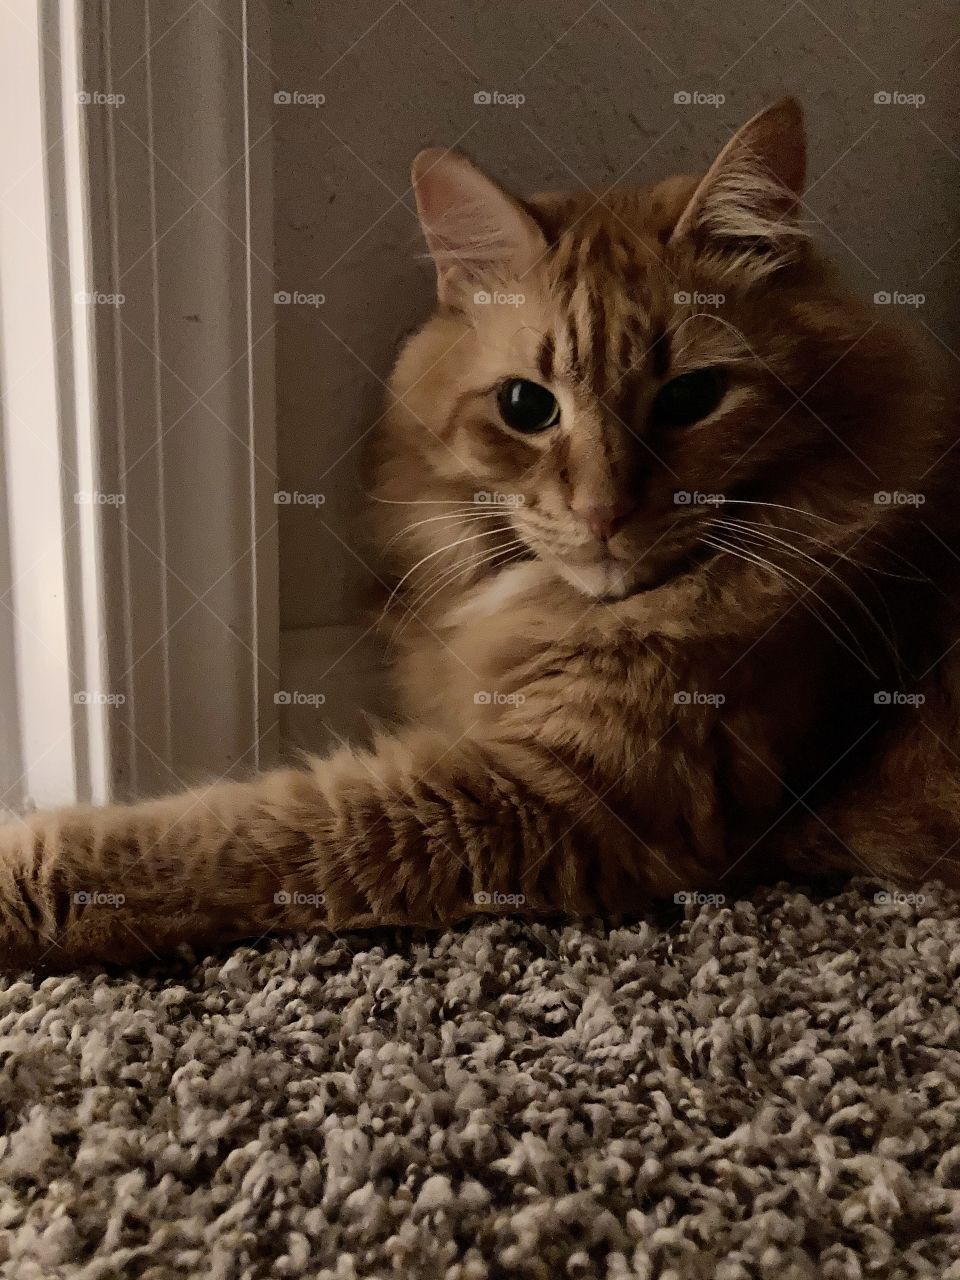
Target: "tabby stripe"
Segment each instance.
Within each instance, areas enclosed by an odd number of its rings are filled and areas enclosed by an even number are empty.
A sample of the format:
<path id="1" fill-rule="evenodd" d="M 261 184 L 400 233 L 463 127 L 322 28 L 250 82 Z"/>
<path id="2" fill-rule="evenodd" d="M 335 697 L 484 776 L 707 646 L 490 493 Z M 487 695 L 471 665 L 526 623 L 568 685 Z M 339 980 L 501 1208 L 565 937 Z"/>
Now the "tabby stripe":
<path id="1" fill-rule="evenodd" d="M 595 266 L 599 269 L 608 270 L 612 269 L 613 248 L 612 241 L 606 228 L 601 225 L 592 239 L 587 242 L 585 260 L 587 266 Z"/>
<path id="2" fill-rule="evenodd" d="M 549 333 L 543 339 L 537 357 L 537 363 L 540 374 L 544 381 L 549 381 L 553 375 L 555 345 L 553 335 Z"/>
<path id="3" fill-rule="evenodd" d="M 622 377 L 630 367 L 633 347 L 633 341 L 629 327 L 625 326 L 621 330 L 616 373 Z"/>
<path id="4" fill-rule="evenodd" d="M 590 374 L 594 389 L 598 396 L 602 395 L 605 383 L 606 347 L 607 336 L 605 311 L 602 297 L 599 291 L 591 291 L 588 300 L 591 340 Z"/>
<path id="5" fill-rule="evenodd" d="M 574 244 L 567 244 L 565 255 L 558 254 L 559 260 L 557 266 L 557 283 L 565 297 L 569 300 L 574 290 L 579 274 L 578 246 Z"/>

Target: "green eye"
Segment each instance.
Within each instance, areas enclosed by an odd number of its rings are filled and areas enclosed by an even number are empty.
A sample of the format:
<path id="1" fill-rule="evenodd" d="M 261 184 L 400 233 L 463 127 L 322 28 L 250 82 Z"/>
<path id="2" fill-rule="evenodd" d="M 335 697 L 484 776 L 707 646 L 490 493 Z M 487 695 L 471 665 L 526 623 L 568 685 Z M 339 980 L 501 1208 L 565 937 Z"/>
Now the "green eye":
<path id="1" fill-rule="evenodd" d="M 719 403 L 725 391 L 724 377 L 720 369 L 708 367 L 680 375 L 665 384 L 658 393 L 652 407 L 653 418 L 659 424 L 678 427 L 691 424 L 708 415 Z"/>
<path id="2" fill-rule="evenodd" d="M 500 414 L 504 422 L 515 430 L 528 433 L 535 433 L 556 425 L 560 416 L 560 407 L 552 393 L 540 384 L 526 379 L 516 378 L 503 381 L 497 392 L 497 402 Z"/>

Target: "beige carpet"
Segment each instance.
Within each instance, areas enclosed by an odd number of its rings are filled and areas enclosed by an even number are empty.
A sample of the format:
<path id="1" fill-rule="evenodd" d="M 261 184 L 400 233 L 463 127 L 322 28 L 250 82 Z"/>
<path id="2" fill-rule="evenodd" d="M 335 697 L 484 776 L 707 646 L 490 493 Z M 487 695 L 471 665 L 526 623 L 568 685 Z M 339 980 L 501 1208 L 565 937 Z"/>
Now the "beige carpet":
<path id="1" fill-rule="evenodd" d="M 315 1277 L 319 1280 L 645 1277 L 663 1280 L 853 1280 L 858 1277 L 960 1277 L 960 902 L 930 885 L 922 903 L 875 901 L 878 886 L 863 881 L 826 900 L 776 889 L 724 908 L 687 908 L 687 919 L 626 926 L 529 927 L 505 918 L 434 938 L 396 935 L 273 941 L 138 973 L 3 980 L 0 991 L 0 1274 L 18 1280 Z"/>

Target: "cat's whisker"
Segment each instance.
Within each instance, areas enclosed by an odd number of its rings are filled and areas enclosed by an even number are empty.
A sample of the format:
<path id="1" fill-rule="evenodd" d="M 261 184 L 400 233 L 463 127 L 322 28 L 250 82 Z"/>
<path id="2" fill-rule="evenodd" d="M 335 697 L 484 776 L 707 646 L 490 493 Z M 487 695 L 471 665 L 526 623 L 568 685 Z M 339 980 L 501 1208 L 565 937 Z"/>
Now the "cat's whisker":
<path id="1" fill-rule="evenodd" d="M 490 565 L 496 565 L 501 557 L 506 557 L 501 564 L 511 563 L 520 558 L 522 553 L 526 553 L 528 549 L 524 542 L 520 539 L 497 548 L 491 552 L 477 558 L 468 564 L 464 563 L 456 567 L 444 581 L 435 580 L 434 590 L 425 597 L 421 595 L 418 599 L 412 612 L 412 617 L 420 613 L 441 591 L 452 585 L 469 572 L 475 572 Z"/>
<path id="2" fill-rule="evenodd" d="M 791 512 L 837 526 L 842 527 L 841 523 L 819 513 L 812 512 L 803 508 L 791 506 L 787 504 L 749 499 L 738 499 L 724 496 L 722 505 L 744 505 L 754 507 L 772 508 Z"/>
<path id="3" fill-rule="evenodd" d="M 502 510 L 485 511 L 481 510 L 469 510 L 462 512 L 456 512 L 433 516 L 408 524 L 396 534 L 385 544 L 385 548 L 391 546 L 401 538 L 415 529 L 429 523 L 438 522 L 450 522 L 459 520 L 466 524 L 471 522 L 502 518 L 504 514 Z"/>
<path id="4" fill-rule="evenodd" d="M 423 607 L 423 602 L 433 589 L 447 580 L 452 581 L 465 569 L 481 563 L 486 559 L 495 559 L 502 547 L 493 548 L 485 547 L 459 558 L 455 564 L 442 567 L 421 586 L 411 601 L 403 602 L 404 612 L 402 626 Z"/>
<path id="5" fill-rule="evenodd" d="M 502 551 L 526 545 L 513 529 L 498 531 L 510 535 L 502 542 L 493 547 L 483 547 L 468 555 L 461 557 L 452 565 L 440 569 L 434 577 L 423 584 L 421 594 L 449 572 L 453 572 L 469 561 L 482 560 L 486 555 L 494 558 Z"/>
<path id="6" fill-rule="evenodd" d="M 834 526 L 839 529 L 845 529 L 843 523 L 806 509 L 775 502 L 769 502 L 753 499 L 737 499 L 724 496 L 723 506 L 744 506 L 786 511 L 824 522 Z M 902 554 L 881 543 L 885 552 L 920 576 L 916 580 L 930 582 L 929 576 L 923 574 L 915 564 Z M 862 533 L 861 537 L 866 538 L 870 537 L 870 529 Z"/>
<path id="7" fill-rule="evenodd" d="M 803 551 L 784 539 L 777 537 L 761 526 L 750 528 L 740 527 L 743 522 L 721 517 L 720 524 L 735 536 L 751 538 L 769 549 L 774 545 L 784 549 L 788 554 L 808 562 L 822 571 L 822 575 L 830 577 L 847 593 L 862 610 L 867 618 L 873 625 L 899 664 L 899 656 L 889 634 L 884 629 L 879 621 L 850 583 L 831 566 L 826 565 L 815 557 Z M 875 583 L 874 587 L 886 608 L 886 600 Z M 843 558 L 837 552 L 837 561 Z M 893 624 L 890 617 L 891 629 Z"/>
<path id="8" fill-rule="evenodd" d="M 719 518 L 722 523 L 748 529 L 762 533 L 768 531 L 789 534 L 822 548 L 829 553 L 843 559 L 849 564 L 867 571 L 874 567 L 851 556 L 837 544 L 790 526 L 774 524 L 764 521 L 754 521 L 741 517 L 732 517 L 721 513 Z"/>
<path id="9" fill-rule="evenodd" d="M 740 545 L 726 543 L 715 534 L 711 535 L 702 535 L 700 540 L 715 549 L 767 570 L 786 584 L 793 583 L 799 590 L 789 587 L 796 596 L 798 603 L 803 604 L 837 642 L 862 664 L 871 675 L 878 678 L 869 663 L 868 656 L 854 630 L 846 620 L 816 591 L 815 587 L 760 554 Z M 832 615 L 851 637 L 860 650 L 859 654 L 811 607 L 804 604 L 809 595 Z"/>
<path id="10" fill-rule="evenodd" d="M 383 498 L 375 494 L 362 491 L 365 497 L 373 501 L 389 505 L 454 505 L 466 507 L 473 506 L 473 499 L 423 499 L 403 500 Z"/>
<path id="11" fill-rule="evenodd" d="M 836 566 L 841 563 L 848 565 L 855 572 L 861 574 L 882 602 L 886 599 L 877 582 L 870 576 L 874 567 L 849 555 L 840 548 L 825 541 L 813 538 L 794 530 L 782 529 L 778 526 L 769 527 L 758 524 L 723 517 L 720 523 L 740 535 L 761 540 L 766 545 L 774 544 L 782 547 L 795 557 L 805 559 L 818 566 L 859 600 L 853 591 L 852 584 L 836 571 Z M 812 543 L 822 548 L 825 553 L 833 557 L 833 564 L 828 566 L 816 556 L 808 553 L 787 538 L 780 538 L 771 532 L 771 528 L 805 537 Z M 890 575 L 878 570 L 881 575 L 899 578 L 903 575 Z"/>
<path id="12" fill-rule="evenodd" d="M 767 559 L 743 546 L 729 544 L 714 536 L 702 535 L 700 541 L 718 551 L 740 560 L 747 564 L 764 569 L 780 581 L 840 645 L 865 665 L 865 658 L 855 653 L 850 647 L 816 611 L 812 606 L 806 604 L 806 597 L 811 597 L 820 603 L 825 604 L 819 594 L 810 586 Z M 803 590 L 799 591 L 795 583 L 799 583 Z"/>
<path id="13" fill-rule="evenodd" d="M 789 526 L 776 525 L 758 521 L 751 521 L 738 516 L 739 523 L 761 529 L 771 529 L 792 534 L 822 546 L 864 572 L 883 576 L 904 581 L 930 582 L 928 575 L 921 573 L 919 569 L 903 556 L 884 544 L 880 544 L 879 548 L 883 554 L 892 556 L 916 572 L 910 575 L 896 573 L 853 557 L 837 545 L 817 538 L 813 535 Z M 867 546 L 873 548 L 877 544 L 867 534 L 857 538 L 854 542 L 865 541 Z M 781 505 L 777 504 L 746 503 L 749 505 Z M 722 517 L 726 520 L 732 521 L 732 517 Z M 843 525 L 838 525 L 838 529 L 844 529 Z"/>
<path id="14" fill-rule="evenodd" d="M 893 655 L 898 672 L 902 673 L 903 666 L 901 656 L 894 639 L 897 630 L 887 596 L 876 580 L 877 576 L 893 580 L 913 582 L 929 582 L 927 575 L 919 576 L 895 573 L 860 560 L 834 544 L 799 530 L 778 525 L 768 526 L 759 522 L 722 516 L 723 524 L 742 526 L 741 531 L 763 538 L 769 544 L 773 540 L 769 528 L 801 538 L 814 545 L 821 547 L 835 558 L 835 565 L 841 562 L 847 564 L 867 582 L 880 602 L 889 624 L 889 631 L 885 631 L 879 621 L 850 582 L 841 575 L 833 575 L 875 625 Z M 783 544 L 790 548 L 792 554 L 801 554 L 800 550 L 786 540 Z M 891 550 L 881 544 L 880 551 L 887 552 Z M 908 564 L 904 557 L 897 557 Z"/>
<path id="15" fill-rule="evenodd" d="M 776 525 L 725 516 L 720 516 L 720 523 L 725 527 L 731 527 L 744 534 L 755 537 L 760 537 L 767 541 L 780 543 L 797 556 L 806 554 L 787 538 L 781 539 L 775 537 L 773 533 L 781 533 L 801 538 L 834 557 L 834 566 L 842 562 L 863 576 L 881 599 L 886 599 L 871 574 L 907 581 L 915 580 L 902 575 L 890 573 L 852 555 L 845 549 L 838 545 L 791 527 Z M 823 564 L 816 557 L 811 556 L 816 563 Z"/>
<path id="16" fill-rule="evenodd" d="M 410 604 L 406 605 L 406 613 L 393 633 L 392 642 L 396 642 L 414 619 L 419 620 L 419 614 L 440 592 L 454 584 L 460 577 L 496 562 L 501 555 L 507 555 L 508 559 L 503 563 L 509 563 L 518 556 L 514 553 L 527 550 L 526 545 L 521 538 L 494 549 L 485 549 L 466 558 L 451 568 L 444 571 L 430 582 Z"/>
<path id="17" fill-rule="evenodd" d="M 504 564 L 509 563 L 514 559 L 520 558 L 516 552 L 509 554 L 501 550 L 483 560 L 479 560 L 469 564 L 460 565 L 446 580 L 438 584 L 434 590 L 418 601 L 414 610 L 408 611 L 398 624 L 391 637 L 391 644 L 396 645 L 414 622 L 423 623 L 423 612 L 435 597 L 448 588 L 452 587 L 471 571 L 485 568 L 487 564 L 494 564 L 501 555 L 505 555 Z"/>
<path id="18" fill-rule="evenodd" d="M 507 526 L 502 526 L 498 529 L 488 529 L 434 549 L 415 563 L 396 584 L 391 592 L 385 605 L 381 616 L 385 616 L 401 589 L 403 585 L 420 566 L 439 555 L 452 550 L 466 543 L 490 536 L 499 532 L 508 533 L 514 532 Z"/>

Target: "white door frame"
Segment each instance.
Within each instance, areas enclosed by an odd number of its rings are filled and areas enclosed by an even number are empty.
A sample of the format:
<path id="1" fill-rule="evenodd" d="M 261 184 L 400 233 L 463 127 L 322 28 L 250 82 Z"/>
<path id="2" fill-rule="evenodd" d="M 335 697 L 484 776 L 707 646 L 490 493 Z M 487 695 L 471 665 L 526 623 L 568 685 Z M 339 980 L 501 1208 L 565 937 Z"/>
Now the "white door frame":
<path id="1" fill-rule="evenodd" d="M 5 803 L 11 806 L 120 798 L 264 766 L 276 753 L 277 608 L 271 167 L 271 94 L 266 21 L 256 0 L 31 1 L 0 9 L 0 99 L 6 123 L 0 150 L 0 404 L 6 508 L 0 554 L 0 682 L 9 656 L 17 691 L 0 686 Z"/>

